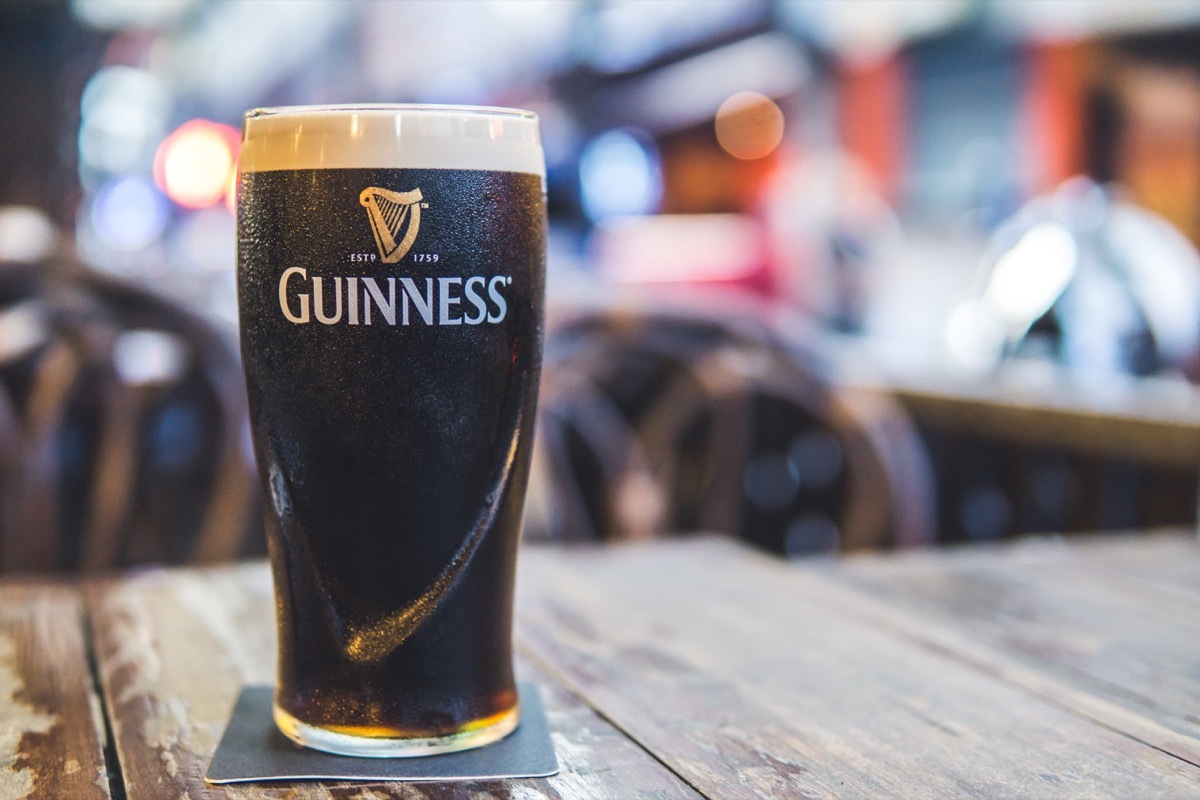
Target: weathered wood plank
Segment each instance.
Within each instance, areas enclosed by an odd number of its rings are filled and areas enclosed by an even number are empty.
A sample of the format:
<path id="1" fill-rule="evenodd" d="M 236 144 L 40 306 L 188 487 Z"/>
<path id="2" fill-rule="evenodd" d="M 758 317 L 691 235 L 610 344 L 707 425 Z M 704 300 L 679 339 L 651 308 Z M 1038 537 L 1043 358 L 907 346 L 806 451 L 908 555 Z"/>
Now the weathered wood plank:
<path id="1" fill-rule="evenodd" d="M 1092 567 L 1106 570 L 1115 577 L 1136 582 L 1163 590 L 1174 590 L 1191 594 L 1200 594 L 1200 537 L 1193 528 L 1176 528 L 1153 531 L 1140 531 L 1088 537 L 1085 548 L 1073 548 L 1072 557 L 1085 561 Z"/>
<path id="2" fill-rule="evenodd" d="M 64 585 L 11 582 L 0 585 L 0 799 L 59 800 L 63 798 L 109 798 L 110 790 L 103 751 L 103 728 L 85 647 L 80 598 L 77 589 Z"/>
<path id="3" fill-rule="evenodd" d="M 151 571 L 88 586 L 86 598 L 93 625 L 95 654 L 128 798 L 171 798 L 203 794 L 203 775 L 242 684 L 272 681 L 273 625 L 271 587 L 267 573 L 260 568 L 231 568 L 222 570 L 185 572 Z"/>
<path id="4" fill-rule="evenodd" d="M 1157 536 L 1112 538 L 1083 542 L 1039 538 L 1008 546 L 960 549 L 938 553 L 915 553 L 888 559 L 872 557 L 854 558 L 840 564 L 835 575 L 896 607 L 918 613 L 930 628 L 936 624 L 981 643 L 1084 692 L 1092 693 L 1196 740 L 1193 748 L 1171 751 L 1200 763 L 1200 543 L 1193 536 Z M 1156 564 L 1162 567 L 1163 582 L 1153 580 Z M 1121 567 L 1122 558 L 1131 562 L 1128 571 Z M 1198 591 L 1187 590 L 1188 577 Z"/>
<path id="5" fill-rule="evenodd" d="M 519 641 L 554 673 L 702 793 L 721 798 L 882 796 L 893 797 L 993 797 L 1000 796 L 1175 797 L 1200 795 L 1200 768 L 1067 710 L 981 663 L 891 628 L 891 609 L 810 569 L 754 554 L 729 543 L 712 540 L 633 546 L 567 554 L 539 549 L 526 553 L 521 576 Z M 920 619 L 905 617 L 911 627 L 920 628 Z"/>
<path id="6" fill-rule="evenodd" d="M 94 622 L 96 649 L 103 688 L 112 712 L 114 733 L 129 800 L 186 797 L 264 799 L 268 798 L 381 800 L 385 798 L 479 800 L 491 797 L 550 798 L 698 798 L 694 792 L 596 714 L 533 667 L 519 663 L 521 676 L 540 685 L 562 771 L 551 779 L 498 782 L 423 784 L 308 783 L 206 786 L 202 780 L 242 684 L 270 682 L 274 672 L 274 620 L 270 578 L 264 563 L 238 567 L 179 571 L 153 571 L 91 586 L 87 598 Z"/>

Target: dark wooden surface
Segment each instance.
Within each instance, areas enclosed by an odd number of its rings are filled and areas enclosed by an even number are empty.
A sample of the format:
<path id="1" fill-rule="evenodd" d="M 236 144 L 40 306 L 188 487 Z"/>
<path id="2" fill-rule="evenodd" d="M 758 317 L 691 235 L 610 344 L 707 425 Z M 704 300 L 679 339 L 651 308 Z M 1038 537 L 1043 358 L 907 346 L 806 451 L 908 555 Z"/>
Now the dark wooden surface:
<path id="1" fill-rule="evenodd" d="M 34 800 L 109 798 L 109 782 L 103 750 L 104 726 L 86 648 L 84 620 L 78 590 L 64 585 L 10 582 L 0 585 L 0 798 L 30 798 Z"/>
<path id="2" fill-rule="evenodd" d="M 31 582 L 0 583 L 0 797 L 214 798 L 464 798 L 654 798 L 1023 797 L 1200 798 L 1200 540 L 1179 531 L 1117 537 L 1032 541 L 985 549 L 952 549 L 789 564 L 721 539 L 688 539 L 583 549 L 525 548 L 520 566 L 517 638 L 520 672 L 542 688 L 562 772 L 552 779 L 447 784 L 294 784 L 207 788 L 202 779 L 241 684 L 272 679 L 274 652 L 271 590 L 266 566 L 144 571 L 78 588 Z"/>
<path id="3" fill-rule="evenodd" d="M 922 580 L 909 578 L 911 561 L 888 557 L 806 567 L 784 564 L 716 540 L 602 552 L 570 559 L 547 552 L 530 553 L 525 562 L 523 641 L 558 677 L 705 795 L 715 797 L 917 797 L 1078 796 L 1095 797 L 1200 796 L 1200 760 L 1194 756 L 1195 737 L 1176 737 L 1144 716 L 1112 707 L 1106 697 L 1060 681 L 1054 669 L 1017 669 L 1002 637 L 975 636 L 970 624 L 949 626 L 907 596 Z M 987 583 L 960 582 L 948 605 L 975 605 L 985 619 L 996 593 Z M 849 578 L 873 567 L 886 588 L 891 573 L 902 587 L 883 603 Z M 1030 609 L 1027 624 L 1040 624 L 1049 644 L 1075 633 L 1056 617 Z M 1090 599 L 1095 605 L 1124 602 L 1094 580 Z M 1175 615 L 1176 635 L 1195 639 L 1195 620 Z M 917 564 L 955 563 L 955 553 L 935 553 Z M 1189 662 L 1175 667 L 1196 676 L 1200 660 L 1193 646 Z M 1083 549 L 1076 567 L 1081 576 L 1092 572 Z M 1200 578 L 1200 545 L 1189 556 Z M 1124 546 L 1153 547 L 1158 540 L 1142 539 Z M 1188 714 L 1200 710 L 1194 691 Z M 980 570 L 986 574 L 988 557 L 979 555 Z"/>

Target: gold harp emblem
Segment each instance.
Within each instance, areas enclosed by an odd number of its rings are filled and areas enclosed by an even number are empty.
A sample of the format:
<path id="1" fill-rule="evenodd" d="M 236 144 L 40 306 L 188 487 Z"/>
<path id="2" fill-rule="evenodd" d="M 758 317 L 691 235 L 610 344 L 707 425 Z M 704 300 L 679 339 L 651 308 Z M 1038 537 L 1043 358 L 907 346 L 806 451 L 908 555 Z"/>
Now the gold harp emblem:
<path id="1" fill-rule="evenodd" d="M 419 229 L 422 194 L 419 188 L 405 192 L 396 192 L 377 187 L 368 187 L 360 193 L 359 202 L 366 208 L 380 256 L 384 263 L 396 263 L 408 252 L 416 238 Z"/>

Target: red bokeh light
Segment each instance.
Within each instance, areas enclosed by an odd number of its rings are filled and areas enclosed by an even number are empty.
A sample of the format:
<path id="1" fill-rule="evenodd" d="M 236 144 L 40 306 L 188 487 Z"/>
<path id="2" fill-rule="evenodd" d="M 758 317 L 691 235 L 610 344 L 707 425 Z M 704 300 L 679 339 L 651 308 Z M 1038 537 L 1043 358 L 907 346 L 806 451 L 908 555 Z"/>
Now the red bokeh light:
<path id="1" fill-rule="evenodd" d="M 187 208 L 206 208 L 222 202 L 228 195 L 235 175 L 240 139 L 238 132 L 230 126 L 202 119 L 195 119 L 183 124 L 164 139 L 156 153 L 154 165 L 154 179 L 159 188 L 174 202 Z"/>

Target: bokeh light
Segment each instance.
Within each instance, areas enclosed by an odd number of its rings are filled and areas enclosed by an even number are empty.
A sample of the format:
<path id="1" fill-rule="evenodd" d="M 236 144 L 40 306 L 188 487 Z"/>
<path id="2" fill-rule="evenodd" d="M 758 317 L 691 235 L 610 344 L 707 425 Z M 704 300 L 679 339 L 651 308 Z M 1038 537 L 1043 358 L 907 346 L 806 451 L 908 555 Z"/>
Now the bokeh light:
<path id="1" fill-rule="evenodd" d="M 661 199 L 662 185 L 661 169 L 657 152 L 649 138 L 630 130 L 614 129 L 597 136 L 584 147 L 580 159 L 580 177 L 583 208 L 588 217 L 595 222 L 618 216 L 647 214 L 656 210 Z"/>
<path id="2" fill-rule="evenodd" d="M 156 143 L 162 137 L 169 101 L 166 89 L 160 80 L 147 71 L 127 66 L 116 65 L 100 68 L 88 82 L 81 96 L 80 109 L 80 127 L 78 141 L 81 168 L 109 174 L 123 174 L 141 171 L 149 167 Z"/>
<path id="3" fill-rule="evenodd" d="M 1078 249 L 1071 232 L 1057 222 L 1043 222 L 1033 227 L 1006 253 L 995 263 L 985 295 L 1000 319 L 1012 328 L 1026 328 L 1048 310 L 1070 281 L 1076 270 Z"/>
<path id="4" fill-rule="evenodd" d="M 151 244 L 162 234 L 169 217 L 169 208 L 165 198 L 148 178 L 139 176 L 129 176 L 108 181 L 93 198 L 90 214 L 93 229 L 102 242 L 117 250 L 138 250 Z"/>
<path id="5" fill-rule="evenodd" d="M 222 202 L 227 195 L 236 166 L 239 137 L 232 127 L 198 118 L 183 124 L 166 138 L 159 147 L 155 158 L 154 171 L 155 181 L 171 200 L 187 208 L 205 208 Z"/>
<path id="6" fill-rule="evenodd" d="M 194 272 L 210 272 L 232 269 L 234 262 L 234 249 L 232 245 L 236 240 L 236 225 L 234 215 L 222 204 L 187 215 L 179 222 L 171 236 L 172 254 L 179 269 Z"/>
<path id="7" fill-rule="evenodd" d="M 117 335 L 113 344 L 113 365 L 122 382 L 128 385 L 166 384 L 179 379 L 186 369 L 188 356 L 186 345 L 177 335 L 166 331 L 149 329 L 134 329 L 124 331 Z"/>
<path id="8" fill-rule="evenodd" d="M 0 206 L 0 261 L 34 262 L 49 256 L 55 246 L 57 239 L 55 227 L 49 217 L 39 209 L 28 206 Z"/>
<path id="9" fill-rule="evenodd" d="M 728 153 L 738 159 L 751 160 L 762 158 L 773 152 L 782 140 L 784 132 L 784 115 L 776 103 L 764 95 L 754 92 L 738 92 L 727 99 L 720 105 L 715 118 L 715 130 L 718 143 Z"/>

